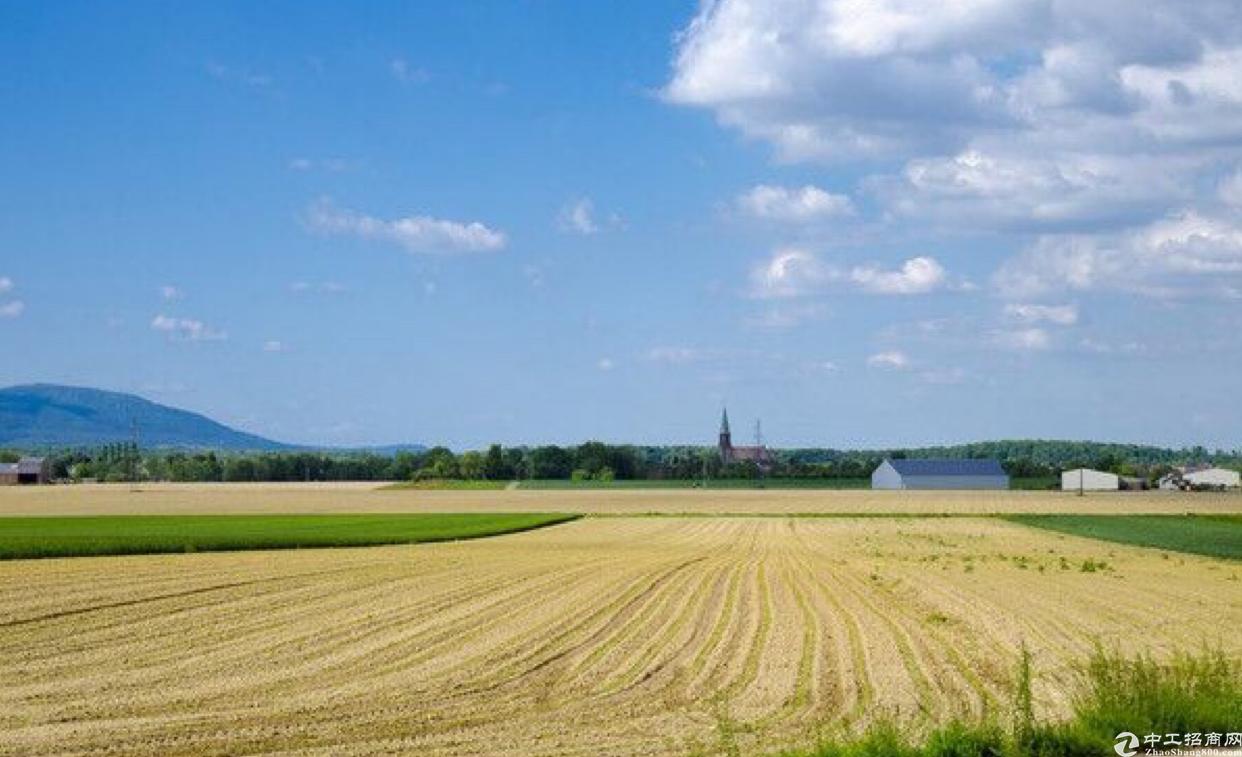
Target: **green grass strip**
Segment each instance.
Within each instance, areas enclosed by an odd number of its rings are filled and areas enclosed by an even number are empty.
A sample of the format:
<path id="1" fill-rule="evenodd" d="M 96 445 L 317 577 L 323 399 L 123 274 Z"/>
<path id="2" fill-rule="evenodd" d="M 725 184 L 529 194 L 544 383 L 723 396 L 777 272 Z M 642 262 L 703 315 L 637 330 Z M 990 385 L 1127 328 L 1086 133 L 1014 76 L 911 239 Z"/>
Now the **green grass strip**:
<path id="1" fill-rule="evenodd" d="M 570 514 L 527 513 L 482 514 L 426 514 L 302 515 L 109 516 L 73 517 L 0 517 L 0 560 L 62 557 L 365 546 L 435 542 L 479 538 L 529 530 L 570 521 L 581 516 Z"/>
<path id="2" fill-rule="evenodd" d="M 1242 559 L 1242 515 L 1048 515 L 1019 514 L 1002 516 L 1005 520 L 1052 531 L 1107 541 L 1235 560 Z"/>

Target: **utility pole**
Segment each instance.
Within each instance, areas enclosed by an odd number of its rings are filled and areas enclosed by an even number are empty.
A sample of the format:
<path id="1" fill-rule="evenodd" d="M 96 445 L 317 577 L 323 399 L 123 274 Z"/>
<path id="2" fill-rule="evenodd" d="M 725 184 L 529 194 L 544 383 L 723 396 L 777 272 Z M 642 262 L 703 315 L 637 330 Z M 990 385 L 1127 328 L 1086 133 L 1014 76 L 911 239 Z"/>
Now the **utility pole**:
<path id="1" fill-rule="evenodd" d="M 139 491 L 138 481 L 139 477 L 140 461 L 140 441 L 138 424 L 136 418 L 131 415 L 131 442 L 130 465 L 131 491 L 135 492 Z"/>
<path id="2" fill-rule="evenodd" d="M 755 439 L 755 446 L 756 464 L 758 468 L 759 480 L 759 488 L 764 488 L 764 477 L 765 475 L 764 466 L 766 455 L 763 446 L 763 440 L 761 426 L 761 420 L 757 418 L 755 422 L 755 427 L 754 431 Z"/>

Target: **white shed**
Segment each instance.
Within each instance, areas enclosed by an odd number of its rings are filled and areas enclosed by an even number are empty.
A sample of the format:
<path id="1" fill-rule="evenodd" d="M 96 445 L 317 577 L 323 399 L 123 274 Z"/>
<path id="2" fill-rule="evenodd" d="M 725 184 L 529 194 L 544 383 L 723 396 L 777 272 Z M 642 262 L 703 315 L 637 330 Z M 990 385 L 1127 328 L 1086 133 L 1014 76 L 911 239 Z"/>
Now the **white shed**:
<path id="1" fill-rule="evenodd" d="M 1186 472 L 1182 477 L 1193 486 L 1223 487 L 1239 487 L 1242 477 L 1237 471 L 1216 467 Z"/>
<path id="2" fill-rule="evenodd" d="M 1072 470 L 1064 471 L 1061 475 L 1061 490 L 1066 491 L 1117 491 L 1120 487 L 1120 477 L 1111 473 L 1089 469 L 1080 468 Z"/>

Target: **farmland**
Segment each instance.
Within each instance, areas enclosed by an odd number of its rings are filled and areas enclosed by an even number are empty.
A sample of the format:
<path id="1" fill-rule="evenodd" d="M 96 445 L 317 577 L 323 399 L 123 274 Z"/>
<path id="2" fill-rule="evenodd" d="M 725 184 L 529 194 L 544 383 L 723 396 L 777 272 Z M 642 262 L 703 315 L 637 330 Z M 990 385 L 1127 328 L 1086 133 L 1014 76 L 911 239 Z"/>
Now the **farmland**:
<path id="1" fill-rule="evenodd" d="M 419 543 L 478 538 L 522 531 L 562 522 L 575 516 L 544 514 L 501 514 L 293 515 L 101 516 L 74 517 L 0 518 L 0 560 L 6 559 L 215 551 L 285 549 Z"/>
<path id="2" fill-rule="evenodd" d="M 42 487 L 0 487 L 0 515 L 101 515 L 317 513 L 490 512 L 558 512 L 608 515 L 665 514 L 786 514 L 823 515 L 895 513 L 927 515 L 1038 514 L 1242 513 L 1242 493 L 1208 494 L 1162 492 L 1102 493 L 1082 497 L 1060 491 L 904 491 L 767 489 L 685 489 L 421 490 L 415 489 L 387 490 L 373 483 L 291 484 L 215 484 L 143 484 L 136 489 L 123 485 L 85 485 Z"/>
<path id="3" fill-rule="evenodd" d="M 969 515 L 980 499 L 952 518 L 758 517 L 591 517 L 545 529 L 477 541 L 354 549 L 137 556 L 0 562 L 0 755 L 105 750 L 141 754 L 255 752 L 475 754 L 486 752 L 557 754 L 746 754 L 813 745 L 820 736 L 859 731 L 878 718 L 892 719 L 914 733 L 958 717 L 1007 716 L 1015 662 L 1023 645 L 1033 653 L 1035 711 L 1044 716 L 1064 715 L 1079 677 L 1074 664 L 1100 645 L 1160 657 L 1207 645 L 1236 654 L 1242 647 L 1242 601 L 1236 563 L 1190 554 L 1168 561 L 1157 551 Z M 338 489 L 337 494 L 405 499 L 422 493 Z M 1165 503 L 1238 503 L 1232 498 L 1173 498 Z M 1152 504 L 1163 500 L 1100 498 L 1099 502 Z M 484 492 L 493 503 L 522 492 Z M 0 497 L 10 509 L 27 493 Z M 152 510 L 151 492 L 132 496 Z"/>

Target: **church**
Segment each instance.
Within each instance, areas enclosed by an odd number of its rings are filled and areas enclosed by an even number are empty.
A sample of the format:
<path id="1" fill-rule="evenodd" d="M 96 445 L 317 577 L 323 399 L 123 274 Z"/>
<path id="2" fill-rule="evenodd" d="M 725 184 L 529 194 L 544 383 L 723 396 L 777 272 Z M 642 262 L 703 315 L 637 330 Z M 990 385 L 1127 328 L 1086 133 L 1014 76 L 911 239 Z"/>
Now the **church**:
<path id="1" fill-rule="evenodd" d="M 767 449 L 758 438 L 756 446 L 733 446 L 732 441 L 727 408 L 722 410 L 718 447 L 723 464 L 754 462 L 762 468 L 768 467 L 771 463 L 771 458 Z"/>

